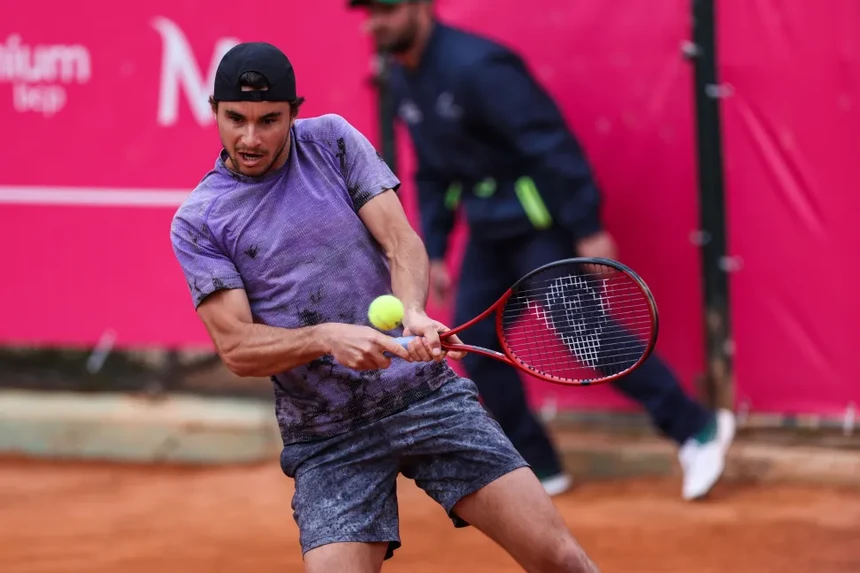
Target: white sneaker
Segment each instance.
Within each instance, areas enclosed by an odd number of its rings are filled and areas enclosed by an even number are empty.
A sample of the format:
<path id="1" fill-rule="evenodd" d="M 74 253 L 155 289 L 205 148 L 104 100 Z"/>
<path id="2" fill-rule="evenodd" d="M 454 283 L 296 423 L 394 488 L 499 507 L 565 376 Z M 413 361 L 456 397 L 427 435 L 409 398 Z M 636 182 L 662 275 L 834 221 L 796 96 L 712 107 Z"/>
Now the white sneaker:
<path id="1" fill-rule="evenodd" d="M 573 482 L 569 475 L 562 473 L 540 480 L 542 485 L 549 496 L 552 497 L 562 494 L 571 488 Z"/>
<path id="2" fill-rule="evenodd" d="M 701 443 L 691 437 L 682 446 L 679 452 L 679 458 L 683 472 L 682 499 L 689 500 L 698 499 L 706 495 L 717 482 L 724 471 L 726 455 L 735 435 L 735 416 L 730 410 L 721 409 L 716 412 L 716 428 L 715 435 L 707 442 Z"/>

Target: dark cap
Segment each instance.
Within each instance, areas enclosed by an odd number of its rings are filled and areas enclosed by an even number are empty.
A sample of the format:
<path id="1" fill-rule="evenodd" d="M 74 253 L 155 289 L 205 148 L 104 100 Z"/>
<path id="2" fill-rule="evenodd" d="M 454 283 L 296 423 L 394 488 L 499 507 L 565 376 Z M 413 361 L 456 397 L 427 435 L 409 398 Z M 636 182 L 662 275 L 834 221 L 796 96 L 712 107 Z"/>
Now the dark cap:
<path id="1" fill-rule="evenodd" d="M 261 42 L 250 42 L 236 45 L 223 56 L 216 71 L 213 96 L 216 101 L 287 101 L 291 102 L 296 100 L 296 81 L 293 66 L 284 53 L 272 44 Z M 239 77 L 246 72 L 255 72 L 263 76 L 268 82 L 268 90 L 242 90 Z"/>

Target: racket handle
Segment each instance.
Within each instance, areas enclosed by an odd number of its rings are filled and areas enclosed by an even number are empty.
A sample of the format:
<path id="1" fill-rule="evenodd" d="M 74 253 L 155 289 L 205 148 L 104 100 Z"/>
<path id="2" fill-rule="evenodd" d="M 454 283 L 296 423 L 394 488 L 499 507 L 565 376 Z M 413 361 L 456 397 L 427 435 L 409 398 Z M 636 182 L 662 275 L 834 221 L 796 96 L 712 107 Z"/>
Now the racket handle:
<path id="1" fill-rule="evenodd" d="M 415 336 L 404 336 L 402 337 L 398 337 L 394 338 L 395 342 L 405 348 L 408 346 L 409 342 L 415 338 Z M 388 357 L 394 357 L 390 352 L 385 351 L 383 354 Z"/>
<path id="2" fill-rule="evenodd" d="M 400 337 L 396 337 L 394 340 L 396 343 L 406 348 L 411 341 L 416 337 L 414 336 L 404 336 Z"/>

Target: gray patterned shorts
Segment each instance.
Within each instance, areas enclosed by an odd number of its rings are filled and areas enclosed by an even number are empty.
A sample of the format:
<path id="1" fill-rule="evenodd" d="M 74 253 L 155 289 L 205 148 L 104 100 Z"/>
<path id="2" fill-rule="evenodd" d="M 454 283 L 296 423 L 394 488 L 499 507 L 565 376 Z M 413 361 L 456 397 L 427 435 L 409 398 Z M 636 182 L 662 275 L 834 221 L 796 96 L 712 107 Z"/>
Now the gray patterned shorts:
<path id="1" fill-rule="evenodd" d="M 286 475 L 295 479 L 295 492 L 292 502 L 294 518 L 299 527 L 302 552 L 334 542 L 388 542 L 387 560 L 401 544 L 400 540 L 395 481 L 399 472 L 411 479 L 446 511 L 456 527 L 469 526 L 452 511 L 459 500 L 515 469 L 528 466 L 504 434 L 497 422 L 490 417 L 478 400 L 477 388 L 469 379 L 458 378 L 401 411 L 348 433 L 316 442 L 292 444 L 285 447 L 281 455 L 281 467 Z"/>

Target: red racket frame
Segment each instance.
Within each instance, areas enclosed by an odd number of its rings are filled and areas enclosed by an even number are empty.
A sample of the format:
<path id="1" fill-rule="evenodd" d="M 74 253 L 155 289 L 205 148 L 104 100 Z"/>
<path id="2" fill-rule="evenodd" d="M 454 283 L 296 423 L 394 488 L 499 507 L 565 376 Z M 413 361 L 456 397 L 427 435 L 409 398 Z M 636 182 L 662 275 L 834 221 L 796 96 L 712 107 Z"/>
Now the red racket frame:
<path id="1" fill-rule="evenodd" d="M 629 267 L 614 260 L 601 258 L 570 258 L 553 262 L 539 267 L 522 277 L 511 287 L 492 305 L 483 312 L 467 322 L 439 335 L 444 349 L 451 351 L 461 351 L 481 354 L 509 364 L 534 377 L 547 382 L 568 386 L 588 386 L 608 383 L 619 379 L 639 367 L 651 355 L 657 342 L 659 327 L 659 315 L 654 297 L 650 289 L 641 277 Z M 520 285 L 534 275 L 549 268 L 571 264 L 586 265 L 591 264 L 611 267 L 630 277 L 638 287 L 647 303 L 653 327 L 651 336 L 642 355 L 637 362 L 620 372 L 610 376 L 579 381 L 572 381 L 534 371 L 514 355 L 505 338 L 503 324 L 503 311 L 506 301 L 517 292 Z M 496 333 L 504 353 L 481 347 L 464 344 L 455 344 L 445 343 L 446 339 L 463 331 L 489 316 L 492 312 L 496 312 Z"/>

